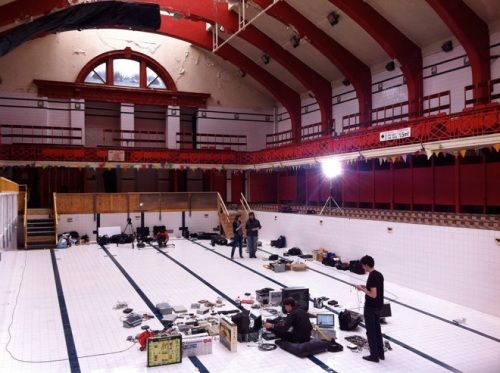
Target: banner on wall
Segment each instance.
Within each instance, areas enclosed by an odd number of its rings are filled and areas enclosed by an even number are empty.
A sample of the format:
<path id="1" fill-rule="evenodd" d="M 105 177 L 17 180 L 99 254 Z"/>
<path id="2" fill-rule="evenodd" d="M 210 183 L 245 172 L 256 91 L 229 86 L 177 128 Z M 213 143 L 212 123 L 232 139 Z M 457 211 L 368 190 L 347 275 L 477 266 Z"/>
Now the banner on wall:
<path id="1" fill-rule="evenodd" d="M 124 162 L 125 160 L 125 151 L 123 150 L 108 150 L 108 161 L 112 162 Z"/>
<path id="2" fill-rule="evenodd" d="M 409 127 L 407 128 L 390 131 L 380 132 L 380 142 L 385 141 L 394 140 L 411 137 L 411 128 Z"/>

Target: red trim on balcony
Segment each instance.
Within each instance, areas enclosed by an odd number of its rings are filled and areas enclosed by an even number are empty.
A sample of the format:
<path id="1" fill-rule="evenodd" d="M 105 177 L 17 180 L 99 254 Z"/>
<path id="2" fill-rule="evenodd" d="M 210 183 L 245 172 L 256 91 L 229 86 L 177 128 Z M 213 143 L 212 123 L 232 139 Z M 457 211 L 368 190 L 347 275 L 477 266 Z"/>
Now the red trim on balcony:
<path id="1" fill-rule="evenodd" d="M 200 108 L 205 108 L 210 94 L 200 93 L 134 88 L 129 88 L 92 84 L 87 84 L 41 80 L 33 80 L 38 87 L 38 92 L 39 96 L 55 98 L 75 98 L 95 101 L 120 103 L 125 102 L 134 104 L 155 105 L 165 105 Z"/>

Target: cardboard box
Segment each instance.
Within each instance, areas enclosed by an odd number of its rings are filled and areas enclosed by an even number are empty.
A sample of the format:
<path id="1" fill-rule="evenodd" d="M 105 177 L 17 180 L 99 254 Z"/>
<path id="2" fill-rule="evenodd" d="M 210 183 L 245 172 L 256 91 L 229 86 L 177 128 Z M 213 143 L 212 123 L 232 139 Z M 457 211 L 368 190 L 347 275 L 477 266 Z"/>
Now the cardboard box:
<path id="1" fill-rule="evenodd" d="M 307 269 L 307 267 L 305 263 L 301 263 L 297 264 L 291 264 L 291 270 L 294 271 L 303 271 Z"/>
<path id="2" fill-rule="evenodd" d="M 229 351 L 233 352 L 237 352 L 237 328 L 236 324 L 224 316 L 221 316 L 220 321 L 219 329 L 220 329 L 219 339 L 220 343 L 224 345 Z"/>
<path id="3" fill-rule="evenodd" d="M 182 347 L 183 351 L 182 356 L 185 357 L 197 356 L 201 355 L 212 354 L 212 349 L 213 341 L 212 337 L 206 336 L 201 337 L 188 337 L 182 339 Z"/>
<path id="4" fill-rule="evenodd" d="M 313 250 L 313 255 L 315 260 L 321 262 L 328 252 L 326 249 L 322 248 L 321 248 L 317 250 Z"/>

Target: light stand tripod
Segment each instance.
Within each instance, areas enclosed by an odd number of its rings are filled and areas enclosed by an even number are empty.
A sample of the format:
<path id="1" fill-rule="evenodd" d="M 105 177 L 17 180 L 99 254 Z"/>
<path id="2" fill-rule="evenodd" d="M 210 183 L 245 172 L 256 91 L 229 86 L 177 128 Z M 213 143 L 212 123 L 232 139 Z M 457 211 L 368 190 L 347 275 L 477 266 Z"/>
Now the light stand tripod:
<path id="1" fill-rule="evenodd" d="M 342 209 L 335 200 L 332 195 L 332 180 L 330 177 L 330 189 L 329 187 L 330 194 L 324 205 L 319 214 L 320 215 L 322 215 L 324 211 L 328 204 L 329 210 L 331 213 L 331 202 L 333 201 L 342 214 L 343 215 L 345 215 L 344 211 Z"/>
<path id="2" fill-rule="evenodd" d="M 122 233 L 122 235 L 128 235 L 132 240 L 132 247 L 134 250 L 134 244 L 136 236 L 135 229 L 133 226 L 131 218 L 128 218 L 127 220 L 127 224 L 124 229 Z"/>

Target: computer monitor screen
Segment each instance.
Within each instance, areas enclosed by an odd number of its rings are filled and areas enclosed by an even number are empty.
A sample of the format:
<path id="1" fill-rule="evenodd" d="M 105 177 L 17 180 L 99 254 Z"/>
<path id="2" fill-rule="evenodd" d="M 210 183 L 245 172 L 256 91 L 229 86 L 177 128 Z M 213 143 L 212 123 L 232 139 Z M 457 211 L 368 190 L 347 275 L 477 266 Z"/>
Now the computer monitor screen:
<path id="1" fill-rule="evenodd" d="M 282 301 L 286 298 L 290 297 L 294 299 L 296 303 L 296 307 L 300 308 L 306 311 L 310 310 L 309 309 L 309 289 L 304 287 L 290 287 L 282 289 Z"/>
<path id="2" fill-rule="evenodd" d="M 256 331 L 260 330 L 262 327 L 262 316 L 258 316 L 254 321 L 254 324 L 253 329 Z"/>
<path id="3" fill-rule="evenodd" d="M 334 326 L 334 314 L 317 314 L 317 326 L 322 329 L 332 329 Z"/>

